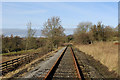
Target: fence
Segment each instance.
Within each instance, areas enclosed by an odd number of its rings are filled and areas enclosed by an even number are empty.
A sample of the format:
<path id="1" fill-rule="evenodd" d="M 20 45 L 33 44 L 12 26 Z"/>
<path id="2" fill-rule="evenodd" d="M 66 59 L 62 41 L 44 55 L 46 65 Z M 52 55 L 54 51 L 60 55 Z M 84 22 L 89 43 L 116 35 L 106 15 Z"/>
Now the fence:
<path id="1" fill-rule="evenodd" d="M 0 64 L 0 70 L 1 74 L 0 75 L 4 75 L 6 73 L 15 69 L 19 66 L 23 64 L 25 64 L 29 63 L 34 59 L 40 56 L 39 53 L 35 53 L 33 54 L 29 54 L 15 59 L 1 63 Z"/>

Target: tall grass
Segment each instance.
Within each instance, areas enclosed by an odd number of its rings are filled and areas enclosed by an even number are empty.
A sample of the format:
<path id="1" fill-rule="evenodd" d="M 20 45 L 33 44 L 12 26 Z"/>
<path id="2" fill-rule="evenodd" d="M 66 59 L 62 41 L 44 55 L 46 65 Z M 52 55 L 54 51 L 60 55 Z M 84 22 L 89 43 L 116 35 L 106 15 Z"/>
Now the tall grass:
<path id="1" fill-rule="evenodd" d="M 112 42 L 96 42 L 96 43 L 88 45 L 76 45 L 77 49 L 78 47 L 79 49 L 87 54 L 91 55 L 92 56 L 97 60 L 99 60 L 103 65 L 107 66 L 110 71 L 112 70 L 116 72 L 119 72 L 117 71 L 118 69 L 118 45 L 116 45 Z"/>
<path id="2" fill-rule="evenodd" d="M 38 48 L 39 49 L 36 49 L 24 50 L 16 52 L 3 53 L 1 54 L 0 55 L 4 56 L 8 56 L 21 55 L 31 53 L 40 51 L 42 49 Z"/>
<path id="3" fill-rule="evenodd" d="M 0 55 L 2 58 L 2 60 L 0 60 L 0 63 L 3 62 L 11 60 L 17 58 L 21 57 L 27 54 L 37 53 L 41 52 L 42 49 L 40 48 L 36 49 L 26 50 L 15 52 L 4 53 L 0 54 Z"/>

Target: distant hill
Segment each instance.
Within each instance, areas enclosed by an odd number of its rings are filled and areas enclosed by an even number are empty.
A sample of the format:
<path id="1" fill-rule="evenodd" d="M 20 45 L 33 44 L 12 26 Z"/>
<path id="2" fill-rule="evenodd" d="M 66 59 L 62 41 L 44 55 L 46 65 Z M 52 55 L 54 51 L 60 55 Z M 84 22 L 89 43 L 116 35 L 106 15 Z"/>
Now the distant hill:
<path id="1" fill-rule="evenodd" d="M 25 37 L 27 34 L 27 29 L 2 29 L 2 34 L 6 36 L 11 36 L 12 33 L 14 35 L 12 36 L 16 36 Z M 66 28 L 65 30 L 65 34 L 68 35 L 73 34 L 74 30 L 74 28 Z M 36 32 L 35 37 L 39 37 L 42 36 L 40 28 L 39 30 L 36 30 Z"/>

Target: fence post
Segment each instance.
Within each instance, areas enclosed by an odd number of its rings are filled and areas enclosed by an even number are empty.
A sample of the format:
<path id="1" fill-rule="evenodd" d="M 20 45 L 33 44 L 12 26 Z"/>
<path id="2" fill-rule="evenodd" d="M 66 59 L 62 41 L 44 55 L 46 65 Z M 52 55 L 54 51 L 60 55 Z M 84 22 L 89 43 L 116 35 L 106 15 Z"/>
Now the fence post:
<path id="1" fill-rule="evenodd" d="M 7 61 L 6 64 L 6 71 L 8 69 L 7 66 Z"/>
<path id="2" fill-rule="evenodd" d="M 15 60 L 12 60 L 12 66 L 14 66 L 14 62 L 13 61 Z"/>

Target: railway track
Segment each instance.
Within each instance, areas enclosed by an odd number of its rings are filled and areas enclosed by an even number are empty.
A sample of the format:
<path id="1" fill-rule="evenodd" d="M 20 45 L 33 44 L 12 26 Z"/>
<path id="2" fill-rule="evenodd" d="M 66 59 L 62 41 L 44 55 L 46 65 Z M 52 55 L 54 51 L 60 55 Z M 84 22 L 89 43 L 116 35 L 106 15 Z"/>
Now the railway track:
<path id="1" fill-rule="evenodd" d="M 78 63 L 73 50 L 72 47 L 67 47 L 63 52 L 58 58 L 54 65 L 52 67 L 48 72 L 43 79 L 46 80 L 59 80 L 68 79 L 71 80 L 69 79 L 74 80 L 84 80 L 84 79 L 83 75 L 81 71 Z"/>
<path id="2" fill-rule="evenodd" d="M 98 71 L 98 68 L 96 64 L 97 62 L 94 61 L 90 56 L 86 55 L 82 52 L 78 50 L 75 48 L 74 47 L 74 52 L 72 48 L 73 47 L 68 46 L 66 47 L 64 47 L 55 53 L 53 54 L 55 55 L 50 55 L 44 59 L 36 66 L 35 67 L 35 68 L 26 73 L 21 76 L 23 78 L 21 79 L 20 77 L 20 80 L 24 79 L 33 80 L 67 80 L 65 79 L 70 80 L 106 80 L 102 73 Z M 11 78 L 8 80 L 17 80 L 12 78 Z M 19 80 L 19 78 L 18 76 L 18 80 Z M 18 75 L 20 75 L 19 73 Z"/>

